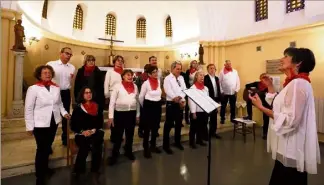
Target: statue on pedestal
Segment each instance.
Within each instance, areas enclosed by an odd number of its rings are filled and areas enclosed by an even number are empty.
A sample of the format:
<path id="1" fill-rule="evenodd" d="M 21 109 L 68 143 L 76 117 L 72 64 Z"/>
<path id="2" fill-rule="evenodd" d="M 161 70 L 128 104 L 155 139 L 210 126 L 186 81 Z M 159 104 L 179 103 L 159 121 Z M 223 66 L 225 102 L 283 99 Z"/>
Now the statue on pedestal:
<path id="1" fill-rule="evenodd" d="M 14 27 L 15 35 L 15 44 L 12 49 L 12 50 L 17 51 L 26 51 L 26 47 L 23 44 L 25 36 L 24 31 L 24 27 L 20 24 L 22 24 L 22 20 L 20 19 L 19 19 Z"/>
<path id="2" fill-rule="evenodd" d="M 199 51 L 199 63 L 200 65 L 204 65 L 203 57 L 204 53 L 204 49 L 202 45 L 203 44 L 200 44 Z"/>

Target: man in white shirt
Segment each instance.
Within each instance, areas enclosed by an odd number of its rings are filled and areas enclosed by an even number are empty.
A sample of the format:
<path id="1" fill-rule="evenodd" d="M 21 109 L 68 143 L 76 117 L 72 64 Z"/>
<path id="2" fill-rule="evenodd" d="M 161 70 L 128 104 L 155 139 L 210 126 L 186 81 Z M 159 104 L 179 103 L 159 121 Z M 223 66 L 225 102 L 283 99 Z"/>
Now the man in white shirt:
<path id="1" fill-rule="evenodd" d="M 157 62 L 157 58 L 158 57 L 153 56 L 149 57 L 149 63 L 150 65 L 158 67 Z M 161 82 L 161 84 L 163 84 L 162 81 L 162 71 L 159 67 L 158 69 L 158 78 Z"/>
<path id="2" fill-rule="evenodd" d="M 65 109 L 68 113 L 70 112 L 71 96 L 71 92 L 70 92 L 72 80 L 73 80 L 75 72 L 75 67 L 71 64 L 69 62 L 72 56 L 72 52 L 71 48 L 67 47 L 65 47 L 61 49 L 60 54 L 60 59 L 55 61 L 51 61 L 46 64 L 52 66 L 55 72 L 55 76 L 52 80 L 59 85 L 60 89 L 61 98 Z M 67 144 L 67 121 L 63 116 L 62 125 L 62 143 L 65 147 Z"/>
<path id="3" fill-rule="evenodd" d="M 237 93 L 240 89 L 240 81 L 237 70 L 233 69 L 231 65 L 231 61 L 226 59 L 224 67 L 221 71 L 219 75 L 220 86 L 222 95 L 223 96 L 222 100 L 221 113 L 220 111 L 221 120 L 221 124 L 224 124 L 225 120 L 225 112 L 228 101 L 229 101 L 231 114 L 230 118 L 232 122 L 235 118 L 235 112 L 237 96 Z"/>
<path id="4" fill-rule="evenodd" d="M 166 119 L 163 132 L 163 148 L 167 154 L 171 154 L 174 152 L 170 148 L 169 134 L 172 127 L 175 126 L 175 133 L 174 135 L 175 145 L 178 149 L 183 150 L 183 147 L 181 143 L 181 132 L 183 116 L 183 110 L 186 104 L 185 95 L 184 91 L 186 87 L 183 76 L 180 75 L 182 68 L 182 64 L 178 61 L 174 61 L 171 66 L 171 73 L 164 79 L 164 83 L 163 87 L 166 94 Z"/>

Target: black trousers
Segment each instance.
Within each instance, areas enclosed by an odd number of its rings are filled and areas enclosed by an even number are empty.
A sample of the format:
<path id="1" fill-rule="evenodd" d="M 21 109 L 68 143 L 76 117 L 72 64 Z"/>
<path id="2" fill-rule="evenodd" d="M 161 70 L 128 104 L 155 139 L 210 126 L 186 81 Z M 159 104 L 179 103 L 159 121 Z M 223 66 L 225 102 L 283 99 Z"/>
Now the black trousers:
<path id="1" fill-rule="evenodd" d="M 190 145 L 194 145 L 193 144 L 202 142 L 206 137 L 208 140 L 208 128 L 207 130 L 208 117 L 207 113 L 203 112 L 196 112 L 196 119 L 193 119 L 192 115 L 192 113 L 190 118 L 191 120 L 191 121 L 189 133 L 189 141 Z"/>
<path id="2" fill-rule="evenodd" d="M 121 148 L 122 138 L 125 130 L 126 139 L 125 137 L 125 152 L 127 153 L 131 153 L 132 151 L 134 132 L 136 121 L 136 111 L 116 111 L 115 109 L 114 114 L 114 125 L 113 129 L 116 139 L 114 143 L 112 151 L 112 156 L 116 158 L 119 154 L 120 146 Z"/>
<path id="3" fill-rule="evenodd" d="M 174 139 L 176 144 L 180 144 L 181 142 L 181 132 L 183 116 L 183 111 L 180 107 L 180 104 L 169 101 L 167 101 L 166 106 L 166 119 L 163 132 L 163 147 L 165 148 L 169 148 L 170 146 L 170 140 L 169 135 L 171 130 L 174 125 L 175 128 Z"/>
<path id="4" fill-rule="evenodd" d="M 88 154 L 90 150 L 92 154 L 91 167 L 91 171 L 94 172 L 98 172 L 101 163 L 102 157 L 103 144 L 104 132 L 101 130 L 97 130 L 94 134 L 88 137 L 86 137 L 83 135 L 76 135 L 75 137 L 75 141 L 79 149 L 78 152 L 75 164 L 74 172 L 82 173 L 85 172 L 86 168 L 86 159 L 88 155 Z"/>
<path id="5" fill-rule="evenodd" d="M 267 116 L 264 112 L 263 114 L 263 136 L 267 136 L 268 130 L 269 120 L 269 116 Z M 247 102 L 247 111 L 249 119 L 253 119 L 252 103 L 251 101 L 247 101 L 246 104 Z"/>
<path id="6" fill-rule="evenodd" d="M 275 163 L 270 180 L 269 185 L 307 185 L 307 173 L 305 172 L 300 172 L 295 168 L 286 167 L 280 162 L 276 160 Z"/>
<path id="7" fill-rule="evenodd" d="M 147 100 L 144 100 L 143 107 L 142 118 L 143 116 L 143 127 L 144 131 L 143 146 L 144 150 L 147 150 L 149 147 L 149 137 L 151 133 L 151 137 L 150 146 L 151 148 L 155 148 L 156 146 L 156 139 L 159 126 L 161 119 L 162 106 L 160 101 L 156 102 Z"/>
<path id="8" fill-rule="evenodd" d="M 142 114 L 140 114 L 139 126 L 138 131 L 141 132 L 144 130 L 144 125 L 143 127 L 144 123 L 144 118 Z M 142 107 L 141 106 L 140 111 L 142 113 L 144 111 Z"/>
<path id="9" fill-rule="evenodd" d="M 189 105 L 190 104 L 186 103 L 185 110 L 185 120 L 187 124 L 190 123 L 190 114 Z M 188 102 L 188 96 L 186 96 L 185 100 L 186 98 L 186 102 Z"/>
<path id="10" fill-rule="evenodd" d="M 61 95 L 61 97 L 65 111 L 66 110 L 69 114 L 70 112 L 71 96 L 69 88 L 68 90 L 62 90 L 60 91 Z M 63 145 L 66 145 L 67 143 L 67 119 L 66 119 L 63 117 L 62 124 L 62 134 L 61 138 L 62 138 Z M 63 116 L 64 116 L 65 115 L 61 115 Z"/>
<path id="11" fill-rule="evenodd" d="M 48 170 L 48 165 L 49 157 L 51 150 L 52 144 L 54 140 L 56 133 L 57 129 L 57 125 L 55 122 L 54 116 L 52 115 L 50 127 L 40 128 L 42 127 L 35 127 L 33 131 L 34 136 L 36 141 L 37 149 L 36 153 L 35 162 L 36 177 L 39 178 L 45 178 L 46 173 Z"/>
<path id="12" fill-rule="evenodd" d="M 221 103 L 222 107 L 221 105 L 221 113 L 220 111 L 221 121 L 224 122 L 225 120 L 225 113 L 227 104 L 229 101 L 230 107 L 230 111 L 231 115 L 230 116 L 231 120 L 235 119 L 236 100 L 237 99 L 236 95 L 224 95 L 224 96 Z"/>

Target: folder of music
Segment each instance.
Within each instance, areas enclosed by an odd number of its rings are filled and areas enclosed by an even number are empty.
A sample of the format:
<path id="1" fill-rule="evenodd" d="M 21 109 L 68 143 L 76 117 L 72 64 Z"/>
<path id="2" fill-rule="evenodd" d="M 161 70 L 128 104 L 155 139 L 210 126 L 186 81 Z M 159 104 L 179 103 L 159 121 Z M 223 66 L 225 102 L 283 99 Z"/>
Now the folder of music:
<path id="1" fill-rule="evenodd" d="M 209 114 L 210 113 L 214 110 L 220 107 L 221 105 L 216 102 L 211 98 L 207 95 L 203 94 L 203 93 L 196 89 L 186 89 L 182 91 L 193 101 L 201 108 L 207 113 Z"/>

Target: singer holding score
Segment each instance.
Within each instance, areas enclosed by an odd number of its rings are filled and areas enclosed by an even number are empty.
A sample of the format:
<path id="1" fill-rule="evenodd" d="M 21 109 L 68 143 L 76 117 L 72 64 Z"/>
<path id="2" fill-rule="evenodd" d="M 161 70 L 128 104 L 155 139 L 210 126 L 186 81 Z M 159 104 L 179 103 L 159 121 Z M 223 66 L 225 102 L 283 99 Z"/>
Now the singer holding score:
<path id="1" fill-rule="evenodd" d="M 276 95 L 273 90 L 266 95 L 267 100 L 273 99 L 272 104 L 272 110 L 263 106 L 262 102 L 257 94 L 249 96 L 255 106 L 270 117 L 268 140 L 268 152 L 272 152 L 272 157 L 275 161 L 275 163 L 269 185 L 293 184 L 296 185 L 307 185 L 307 174 L 317 174 L 317 166 L 320 162 L 320 153 L 317 132 L 315 112 L 315 107 L 313 91 L 310 81 L 309 74 L 315 67 L 315 57 L 311 50 L 304 48 L 287 48 L 284 52 L 284 56 L 280 61 L 281 63 L 280 70 L 286 74 L 286 78 L 283 89 Z M 270 78 L 267 78 L 267 85 L 272 84 Z"/>

